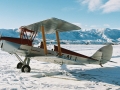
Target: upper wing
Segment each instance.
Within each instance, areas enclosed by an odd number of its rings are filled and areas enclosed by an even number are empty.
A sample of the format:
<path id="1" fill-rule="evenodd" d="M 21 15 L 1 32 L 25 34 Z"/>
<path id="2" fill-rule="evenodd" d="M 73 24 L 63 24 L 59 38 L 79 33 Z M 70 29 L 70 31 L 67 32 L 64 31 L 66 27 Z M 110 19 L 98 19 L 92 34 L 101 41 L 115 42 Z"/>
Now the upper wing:
<path id="1" fill-rule="evenodd" d="M 43 25 L 45 30 L 45 33 L 49 34 L 50 33 L 55 33 L 55 31 L 60 31 L 61 32 L 73 30 L 77 30 L 81 29 L 81 28 L 75 25 L 60 19 L 54 18 L 49 19 L 45 20 L 35 23 L 25 26 L 24 27 L 30 30 L 39 32 L 40 31 L 41 33 L 41 25 Z"/>

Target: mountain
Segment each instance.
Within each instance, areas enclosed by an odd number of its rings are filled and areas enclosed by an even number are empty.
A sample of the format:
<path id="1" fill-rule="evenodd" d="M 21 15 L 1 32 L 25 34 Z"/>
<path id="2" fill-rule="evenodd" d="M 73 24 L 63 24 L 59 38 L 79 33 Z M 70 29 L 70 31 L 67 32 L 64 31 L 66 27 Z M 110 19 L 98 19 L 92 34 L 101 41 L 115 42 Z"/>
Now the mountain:
<path id="1" fill-rule="evenodd" d="M 107 28 L 103 29 L 96 29 L 86 30 L 70 31 L 66 32 L 62 32 L 58 33 L 60 34 L 61 43 L 68 43 L 79 44 L 77 43 L 82 44 L 100 44 L 111 43 L 118 44 L 120 41 L 120 30 L 118 29 L 112 29 Z M 19 33 L 18 29 L 0 29 L 0 32 L 2 36 L 17 37 L 19 37 Z M 56 38 L 55 34 L 46 34 L 46 39 L 47 37 L 48 42 L 56 42 Z M 34 40 L 36 41 L 40 41 L 42 36 L 40 33 L 36 36 L 38 37 Z"/>

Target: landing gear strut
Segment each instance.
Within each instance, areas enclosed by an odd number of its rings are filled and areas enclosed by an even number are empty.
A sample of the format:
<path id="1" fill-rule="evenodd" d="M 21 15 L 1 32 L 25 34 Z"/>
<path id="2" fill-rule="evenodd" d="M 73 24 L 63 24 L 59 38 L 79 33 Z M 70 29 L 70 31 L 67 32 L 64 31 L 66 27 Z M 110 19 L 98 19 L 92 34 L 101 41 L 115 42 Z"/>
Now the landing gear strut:
<path id="1" fill-rule="evenodd" d="M 30 65 L 29 67 L 30 62 L 30 58 L 28 57 L 25 58 L 24 61 L 15 53 L 15 55 L 18 59 L 20 61 L 17 65 L 17 69 L 21 69 L 21 72 L 30 72 L 31 70 Z"/>

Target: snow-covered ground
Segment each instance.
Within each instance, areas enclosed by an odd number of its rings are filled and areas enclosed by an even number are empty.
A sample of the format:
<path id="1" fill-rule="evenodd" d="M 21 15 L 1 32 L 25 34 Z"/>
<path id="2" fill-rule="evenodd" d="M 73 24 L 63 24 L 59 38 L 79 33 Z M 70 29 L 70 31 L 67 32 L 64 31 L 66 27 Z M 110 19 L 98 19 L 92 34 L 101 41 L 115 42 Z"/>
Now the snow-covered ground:
<path id="1" fill-rule="evenodd" d="M 0 50 L 0 90 L 120 90 L 120 47 L 118 44 L 117 46 L 113 46 L 113 55 L 111 59 L 111 61 L 113 61 L 117 63 L 109 62 L 102 66 L 104 66 L 105 67 L 101 67 L 98 65 L 88 65 L 84 66 L 80 65 L 64 65 L 60 66 L 60 65 L 42 62 L 34 60 L 31 60 L 31 61 L 30 65 L 32 69 L 30 73 L 21 73 L 21 70 L 16 69 L 16 66 L 18 62 L 17 58 L 13 55 L 11 55 L 6 52 Z M 103 46 L 101 45 L 62 45 L 62 47 L 81 53 L 86 55 L 91 56 L 95 51 L 101 47 Z"/>

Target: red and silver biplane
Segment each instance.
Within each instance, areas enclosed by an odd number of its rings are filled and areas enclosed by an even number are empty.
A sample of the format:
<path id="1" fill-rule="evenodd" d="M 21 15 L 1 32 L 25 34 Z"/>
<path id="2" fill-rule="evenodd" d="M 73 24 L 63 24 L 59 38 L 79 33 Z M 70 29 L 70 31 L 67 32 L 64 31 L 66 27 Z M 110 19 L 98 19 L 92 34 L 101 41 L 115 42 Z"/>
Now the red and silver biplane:
<path id="1" fill-rule="evenodd" d="M 97 64 L 102 66 L 102 64 L 104 64 L 110 60 L 112 55 L 113 49 L 112 45 L 107 45 L 101 48 L 94 53 L 91 57 L 81 54 L 75 52 L 61 47 L 60 45 L 59 32 L 71 31 L 72 30 L 77 30 L 81 29 L 81 28 L 75 25 L 60 19 L 54 18 L 49 19 L 45 20 L 35 23 L 25 26 L 20 27 L 20 38 L 8 37 L 2 37 L 0 38 L 1 42 L 0 41 L 1 50 L 5 51 L 11 54 L 13 54 L 17 57 L 20 62 L 17 65 L 17 67 L 19 70 L 20 68 L 22 72 L 30 72 L 31 70 L 30 66 L 29 66 L 31 58 L 32 59 L 34 59 L 46 62 L 48 62 L 60 64 L 69 64 L 73 65 L 90 64 Z M 55 33 L 56 35 L 57 45 L 55 46 L 54 44 L 54 49 L 50 50 L 47 49 L 46 40 L 45 34 L 52 34 L 50 33 Z M 41 32 L 42 34 L 43 44 L 42 42 L 40 47 L 37 47 L 33 46 L 33 42 L 38 32 Z M 20 55 L 24 56 L 25 58 L 23 61 L 20 57 Z"/>

